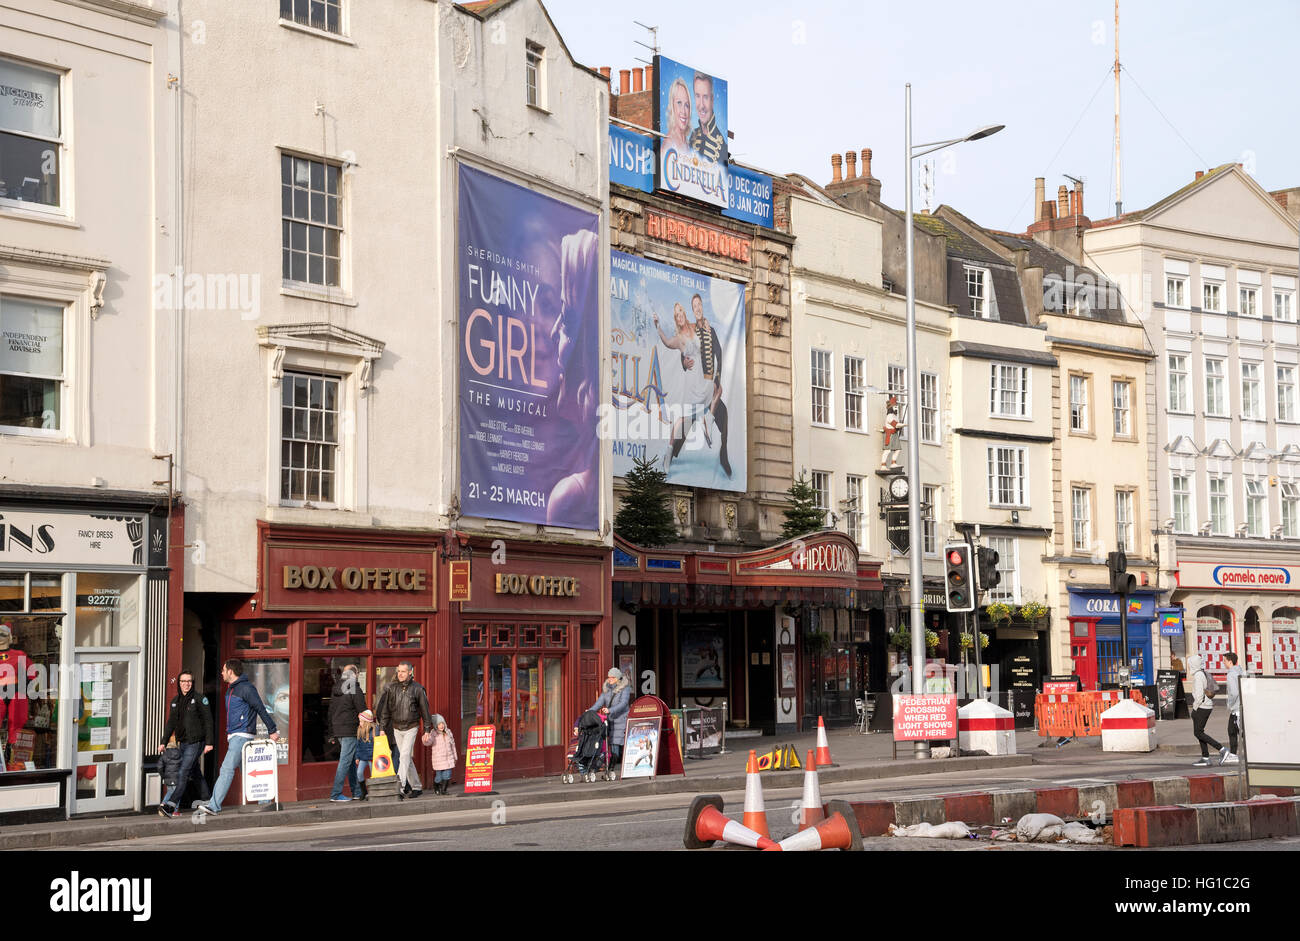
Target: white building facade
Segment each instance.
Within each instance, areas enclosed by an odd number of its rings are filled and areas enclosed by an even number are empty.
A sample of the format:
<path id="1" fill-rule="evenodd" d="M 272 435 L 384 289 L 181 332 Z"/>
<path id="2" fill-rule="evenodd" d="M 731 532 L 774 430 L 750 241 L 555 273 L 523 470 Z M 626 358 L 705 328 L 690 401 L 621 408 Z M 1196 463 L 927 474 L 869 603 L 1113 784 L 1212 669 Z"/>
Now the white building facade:
<path id="1" fill-rule="evenodd" d="M 167 41 L 159 9 L 147 2 L 32 0 L 0 11 L 0 481 L 0 824 L 138 808 L 143 800 L 142 756 L 151 752 L 146 718 L 163 706 L 145 693 L 145 677 L 161 671 L 170 595 L 179 598 L 179 582 L 168 578 L 168 457 L 176 448 L 173 323 L 153 306 L 153 274 L 168 253 L 170 204 L 175 177 L 164 169 L 176 100 L 166 81 Z"/>

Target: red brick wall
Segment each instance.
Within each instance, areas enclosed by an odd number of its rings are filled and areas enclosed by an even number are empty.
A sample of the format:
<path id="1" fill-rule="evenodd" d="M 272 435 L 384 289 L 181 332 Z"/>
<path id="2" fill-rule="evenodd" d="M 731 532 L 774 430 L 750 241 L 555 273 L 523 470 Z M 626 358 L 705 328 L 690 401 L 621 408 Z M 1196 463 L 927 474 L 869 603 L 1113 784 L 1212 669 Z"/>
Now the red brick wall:
<path id="1" fill-rule="evenodd" d="M 649 129 L 654 129 L 653 91 L 644 91 L 619 95 L 611 94 L 610 116 Z"/>

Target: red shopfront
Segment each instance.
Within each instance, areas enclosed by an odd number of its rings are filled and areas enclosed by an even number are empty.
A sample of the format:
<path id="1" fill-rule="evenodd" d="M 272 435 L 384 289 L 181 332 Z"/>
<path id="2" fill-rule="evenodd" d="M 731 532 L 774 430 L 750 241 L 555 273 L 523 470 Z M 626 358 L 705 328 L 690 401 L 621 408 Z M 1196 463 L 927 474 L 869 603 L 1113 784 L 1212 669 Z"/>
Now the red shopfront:
<path id="1" fill-rule="evenodd" d="M 605 672 L 610 668 L 609 549 L 475 539 L 469 540 L 470 600 L 447 604 L 450 641 L 447 657 L 436 665 L 438 688 L 449 690 L 446 717 L 461 743 L 471 725 L 496 726 L 495 774 L 499 777 L 527 777 L 561 773 L 573 721 L 597 698 Z"/>
<path id="2" fill-rule="evenodd" d="M 446 594 L 439 573 L 440 535 L 275 526 L 259 522 L 259 583 L 257 593 L 240 605 L 222 628 L 221 658 L 241 658 L 247 674 L 271 709 L 280 732 L 280 797 L 284 801 L 328 798 L 338 759 L 338 745 L 331 744 L 327 718 L 330 695 L 342 666 L 351 661 L 359 664 L 367 703 L 372 709 L 385 685 L 393 680 L 398 663 L 411 662 L 415 678 L 426 687 L 433 709 L 450 705 L 452 690 L 438 683 L 434 663 L 447 657 L 445 626 L 440 630 L 440 598 Z M 429 780 L 427 749 L 417 744 L 415 761 L 422 780 Z M 225 729 L 224 697 L 218 707 L 219 729 Z"/>

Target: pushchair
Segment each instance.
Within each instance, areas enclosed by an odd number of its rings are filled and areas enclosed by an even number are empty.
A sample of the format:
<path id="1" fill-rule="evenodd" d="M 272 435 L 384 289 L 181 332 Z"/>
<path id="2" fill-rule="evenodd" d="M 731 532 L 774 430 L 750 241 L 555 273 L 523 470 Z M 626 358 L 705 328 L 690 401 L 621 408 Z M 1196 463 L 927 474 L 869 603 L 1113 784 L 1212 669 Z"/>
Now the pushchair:
<path id="1" fill-rule="evenodd" d="M 580 778 L 590 783 L 596 781 L 598 776 L 607 781 L 617 780 L 617 773 L 610 765 L 609 726 L 607 718 L 598 712 L 590 710 L 583 714 L 575 724 L 575 732 L 569 743 L 566 768 L 562 776 L 563 783 L 570 784 Z"/>

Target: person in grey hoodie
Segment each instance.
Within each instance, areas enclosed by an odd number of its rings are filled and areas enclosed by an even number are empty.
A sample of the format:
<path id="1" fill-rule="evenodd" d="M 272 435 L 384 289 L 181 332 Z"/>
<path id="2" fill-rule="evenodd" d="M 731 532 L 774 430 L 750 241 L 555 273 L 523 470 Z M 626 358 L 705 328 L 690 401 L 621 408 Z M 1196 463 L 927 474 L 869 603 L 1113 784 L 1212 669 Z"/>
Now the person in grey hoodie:
<path id="1" fill-rule="evenodd" d="M 1239 762 L 1238 751 L 1238 736 L 1242 733 L 1241 718 L 1241 692 L 1240 681 L 1246 671 L 1238 664 L 1238 655 L 1228 651 L 1223 657 L 1231 664 L 1226 677 L 1227 693 L 1229 749 L 1229 753 L 1221 760 L 1220 764 L 1235 764 Z"/>
<path id="2" fill-rule="evenodd" d="M 1200 767 L 1211 765 L 1208 747 L 1211 746 L 1219 752 L 1220 763 L 1228 755 L 1229 750 L 1207 734 L 1205 728 L 1213 710 L 1213 699 L 1206 695 L 1206 674 L 1203 668 L 1203 660 L 1198 654 L 1187 657 L 1188 677 L 1192 680 L 1193 690 L 1191 713 L 1195 738 L 1200 742 L 1202 758 L 1193 765 Z"/>
<path id="3" fill-rule="evenodd" d="M 630 682 L 617 667 L 613 667 L 608 671 L 606 680 L 599 697 L 590 708 L 605 714 L 609 722 L 611 754 L 611 767 L 621 764 L 623 747 L 625 742 L 627 717 L 630 709 L 631 695 Z"/>

